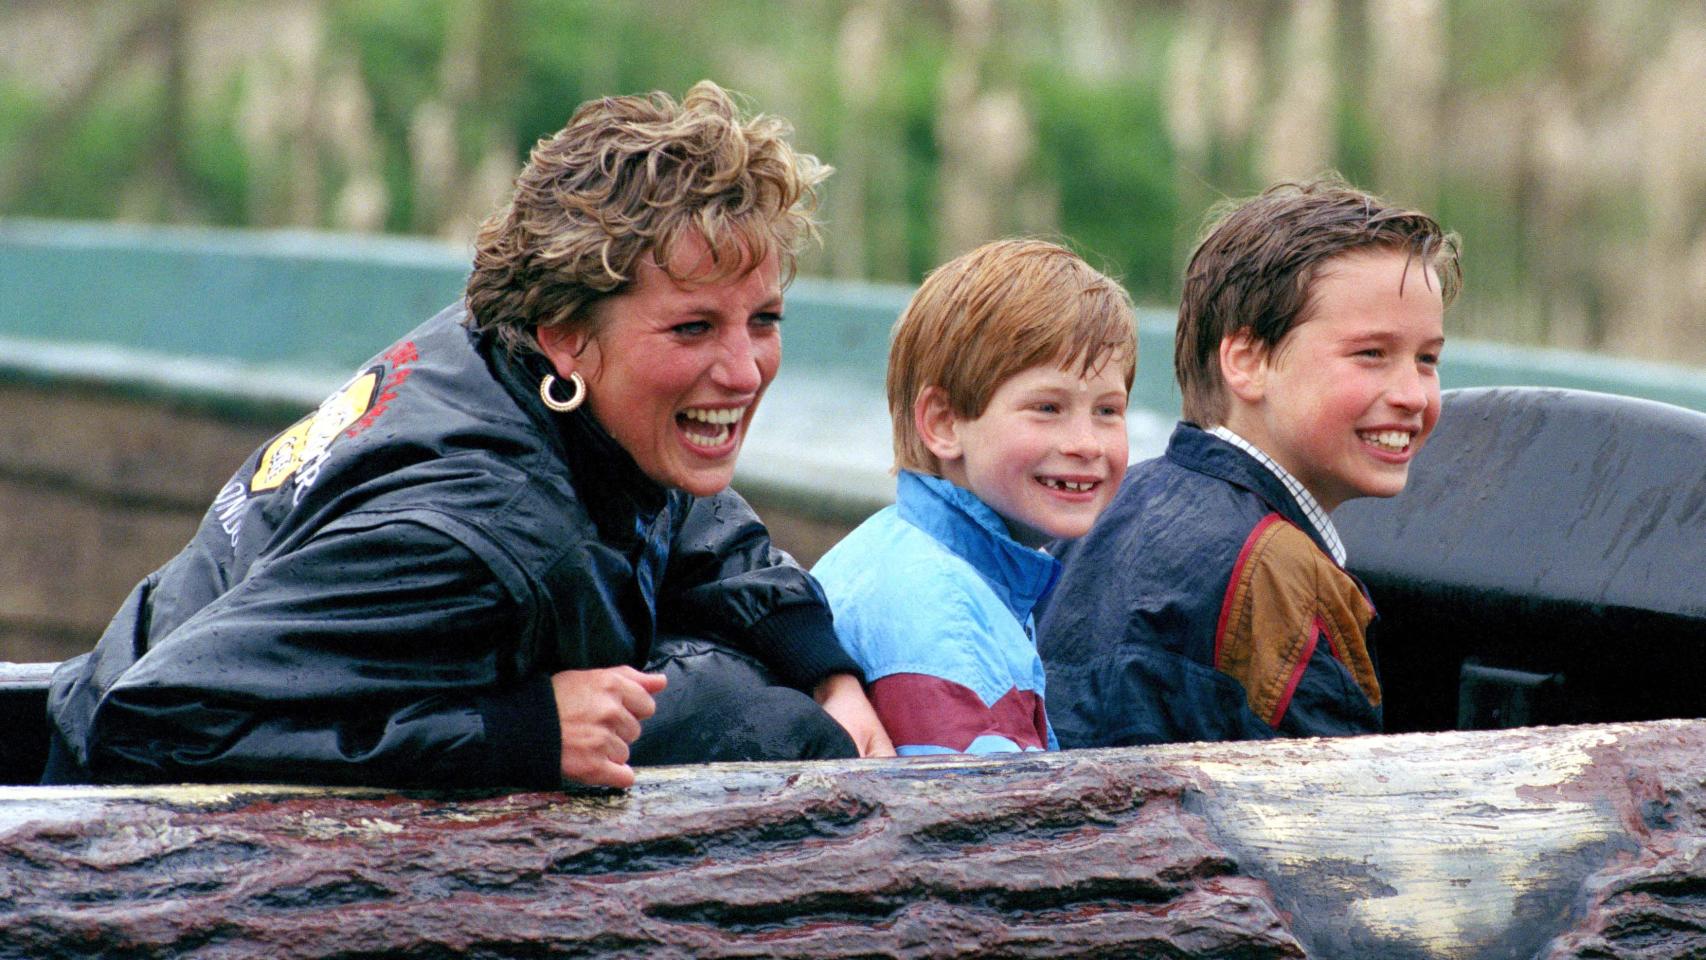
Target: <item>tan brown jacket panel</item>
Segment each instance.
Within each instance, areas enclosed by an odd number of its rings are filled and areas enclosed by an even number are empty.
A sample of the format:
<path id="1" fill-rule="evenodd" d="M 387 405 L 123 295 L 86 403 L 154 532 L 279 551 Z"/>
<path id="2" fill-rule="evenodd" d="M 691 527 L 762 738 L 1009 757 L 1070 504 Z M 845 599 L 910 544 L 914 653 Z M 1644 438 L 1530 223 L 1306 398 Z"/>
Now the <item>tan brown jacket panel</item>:
<path id="1" fill-rule="evenodd" d="M 1277 728 L 1316 646 L 1324 639 L 1332 655 L 1347 668 L 1372 704 L 1380 705 L 1382 695 L 1364 637 L 1374 612 L 1356 582 L 1297 527 L 1274 513 L 1257 525 L 1243 547 L 1224 600 L 1216 635 L 1215 666 L 1244 685 L 1252 712 Z"/>

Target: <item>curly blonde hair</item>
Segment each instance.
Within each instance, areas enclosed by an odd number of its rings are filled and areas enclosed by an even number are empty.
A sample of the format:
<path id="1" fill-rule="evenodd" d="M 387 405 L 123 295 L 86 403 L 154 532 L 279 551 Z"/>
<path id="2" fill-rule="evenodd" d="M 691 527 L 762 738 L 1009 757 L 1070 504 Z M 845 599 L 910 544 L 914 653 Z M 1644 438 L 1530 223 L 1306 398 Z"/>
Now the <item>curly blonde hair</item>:
<path id="1" fill-rule="evenodd" d="M 810 154 L 796 153 L 787 140 L 793 130 L 786 120 L 761 114 L 744 118 L 729 92 L 707 79 L 693 86 L 679 105 L 661 91 L 642 96 L 609 97 L 581 104 L 563 130 L 536 145 L 508 203 L 484 222 L 476 238 L 473 270 L 466 289 L 470 327 L 493 334 L 510 351 L 538 350 L 537 329 L 559 324 L 596 333 L 595 304 L 626 289 L 635 279 L 637 258 L 648 253 L 663 270 L 671 271 L 676 248 L 689 233 L 701 237 L 713 255 L 710 270 L 675 280 L 718 283 L 778 255 L 785 283 L 794 275 L 798 250 L 816 235 L 817 186 L 833 171 Z"/>

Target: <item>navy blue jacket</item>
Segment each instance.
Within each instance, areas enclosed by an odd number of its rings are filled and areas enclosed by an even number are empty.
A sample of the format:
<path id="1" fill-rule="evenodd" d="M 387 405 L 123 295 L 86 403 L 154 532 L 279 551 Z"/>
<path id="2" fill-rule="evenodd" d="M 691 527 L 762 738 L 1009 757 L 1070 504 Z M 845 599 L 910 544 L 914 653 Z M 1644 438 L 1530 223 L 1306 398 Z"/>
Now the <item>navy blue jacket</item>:
<path id="1" fill-rule="evenodd" d="M 1049 715 L 1063 748 L 1377 732 L 1381 727 L 1380 691 L 1365 632 L 1375 613 L 1361 585 L 1332 560 L 1318 534 L 1278 478 L 1248 454 L 1189 423 L 1179 424 L 1163 456 L 1131 466 L 1113 503 L 1086 536 L 1055 549 L 1065 571 L 1039 618 L 1039 647 L 1047 672 Z"/>
<path id="2" fill-rule="evenodd" d="M 718 640 L 755 656 L 791 686 L 808 687 L 831 672 L 858 672 L 836 642 L 822 591 L 803 569 L 775 548 L 750 508 L 731 491 L 703 499 L 656 485 L 584 410 L 554 415 L 537 398 L 543 358 L 514 359 L 462 325 L 459 306 L 447 309 L 378 356 L 316 410 L 257 451 L 222 489 L 187 548 L 133 590 L 91 653 L 64 663 L 52 678 L 49 709 L 55 733 L 49 782 L 248 780 L 446 786 L 554 786 L 560 782 L 558 718 L 548 676 L 560 670 L 644 664 L 655 635 L 665 631 Z"/>

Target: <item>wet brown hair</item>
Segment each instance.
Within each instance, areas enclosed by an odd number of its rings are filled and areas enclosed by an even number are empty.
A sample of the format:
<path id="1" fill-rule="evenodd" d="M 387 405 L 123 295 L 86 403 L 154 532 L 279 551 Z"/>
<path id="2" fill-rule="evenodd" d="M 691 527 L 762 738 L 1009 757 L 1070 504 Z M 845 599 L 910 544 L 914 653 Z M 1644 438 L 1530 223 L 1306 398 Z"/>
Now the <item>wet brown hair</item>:
<path id="1" fill-rule="evenodd" d="M 1032 239 L 1010 239 L 989 243 L 944 264 L 927 276 L 894 326 L 887 375 L 887 393 L 893 429 L 896 467 L 940 476 L 940 463 L 919 437 L 914 418 L 915 403 L 926 387 L 941 386 L 956 417 L 981 417 L 996 389 L 1011 376 L 1044 363 L 1090 375 L 1107 363 L 1120 363 L 1128 391 L 1136 366 L 1135 317 L 1131 299 L 1121 285 L 1090 266 L 1075 253 L 1055 243 Z"/>
<path id="2" fill-rule="evenodd" d="M 1444 303 L 1449 306 L 1461 288 L 1460 240 L 1425 213 L 1394 207 L 1374 195 L 1352 187 L 1335 174 L 1308 181 L 1279 183 L 1247 201 L 1224 203 L 1211 212 L 1206 233 L 1186 268 L 1175 340 L 1175 374 L 1183 395 L 1183 418 L 1205 428 L 1223 423 L 1229 407 L 1218 354 L 1222 339 L 1245 331 L 1266 349 L 1273 350 L 1292 328 L 1308 319 L 1314 278 L 1323 262 L 1354 251 L 1370 249 L 1400 250 L 1422 263 L 1424 282 L 1438 281 Z"/>
<path id="3" fill-rule="evenodd" d="M 635 280 L 637 259 L 645 253 L 667 272 L 673 269 L 675 249 L 689 233 L 701 237 L 713 254 L 710 268 L 692 277 L 670 276 L 677 281 L 718 282 L 760 265 L 772 252 L 778 255 L 784 284 L 792 278 L 798 249 L 815 235 L 816 188 L 832 170 L 810 155 L 796 153 L 786 139 L 793 131 L 785 120 L 760 114 L 744 118 L 728 92 L 711 81 L 700 81 L 679 104 L 663 93 L 605 98 L 581 104 L 563 130 L 537 144 L 516 182 L 512 199 L 483 223 L 476 238 L 473 271 L 466 288 L 470 327 L 494 334 L 509 350 L 537 349 L 536 329 L 560 324 L 596 333 L 596 303 L 623 291 Z"/>

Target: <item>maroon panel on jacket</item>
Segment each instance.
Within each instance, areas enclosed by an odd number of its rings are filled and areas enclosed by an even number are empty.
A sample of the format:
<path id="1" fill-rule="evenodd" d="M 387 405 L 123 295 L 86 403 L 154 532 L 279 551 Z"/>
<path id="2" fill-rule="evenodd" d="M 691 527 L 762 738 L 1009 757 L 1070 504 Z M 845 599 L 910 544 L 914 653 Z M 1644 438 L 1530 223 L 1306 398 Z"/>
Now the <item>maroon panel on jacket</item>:
<path id="1" fill-rule="evenodd" d="M 894 745 L 935 745 L 962 752 L 978 737 L 986 734 L 1006 737 L 1023 749 L 1047 749 L 1046 718 L 1043 701 L 1035 692 L 1012 688 L 992 705 L 985 705 L 979 695 L 968 687 L 937 677 L 914 673 L 895 673 L 880 678 L 870 687 L 869 696 Z"/>

